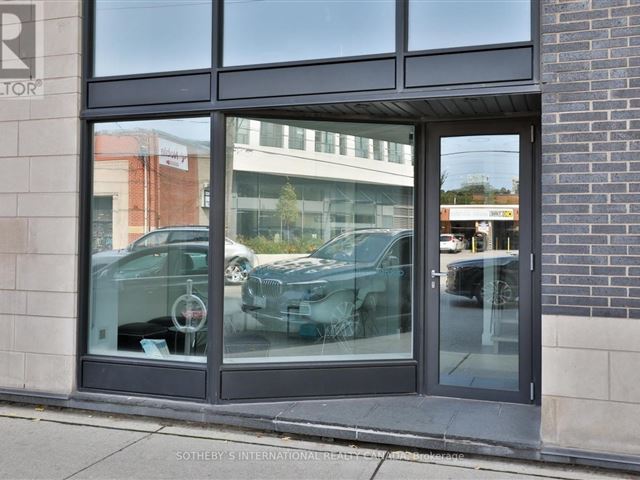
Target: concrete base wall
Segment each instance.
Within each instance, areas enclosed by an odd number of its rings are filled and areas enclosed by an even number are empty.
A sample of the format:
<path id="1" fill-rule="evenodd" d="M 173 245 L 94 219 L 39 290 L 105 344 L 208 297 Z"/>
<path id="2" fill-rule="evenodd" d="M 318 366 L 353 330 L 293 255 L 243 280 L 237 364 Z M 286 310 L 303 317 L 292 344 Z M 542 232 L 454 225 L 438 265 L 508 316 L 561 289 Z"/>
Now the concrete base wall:
<path id="1" fill-rule="evenodd" d="M 640 455 L 640 358 L 640 321 L 632 319 L 544 315 L 543 322 L 542 376 L 542 414 L 541 435 L 544 445 L 612 453 Z"/>

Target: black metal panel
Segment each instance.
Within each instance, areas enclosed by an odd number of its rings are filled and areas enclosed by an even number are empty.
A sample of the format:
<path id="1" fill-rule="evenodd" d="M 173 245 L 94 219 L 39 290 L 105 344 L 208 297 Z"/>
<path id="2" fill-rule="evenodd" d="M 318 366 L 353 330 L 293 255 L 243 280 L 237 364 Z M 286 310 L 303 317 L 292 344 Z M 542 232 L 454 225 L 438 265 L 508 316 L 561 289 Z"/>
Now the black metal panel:
<path id="1" fill-rule="evenodd" d="M 114 391 L 138 394 L 199 399 L 206 399 L 206 369 L 183 368 L 171 366 L 131 364 L 90 360 L 84 360 L 82 364 L 82 384 L 83 388 L 105 391 Z"/>
<path id="2" fill-rule="evenodd" d="M 210 256 L 208 319 L 209 326 L 207 340 L 207 358 L 210 375 L 209 380 L 209 398 L 214 403 L 219 403 L 220 383 L 220 371 L 223 360 L 223 348 L 225 285 L 223 273 L 224 269 L 225 259 L 226 203 L 226 137 L 227 133 L 225 116 L 220 112 L 214 112 L 211 117 L 211 137 L 210 178 L 211 192 L 209 218 L 210 225 L 209 246 Z"/>
<path id="3" fill-rule="evenodd" d="M 310 397 L 319 397 L 341 395 L 366 395 L 408 393 L 416 393 L 416 365 L 391 365 L 389 366 L 360 366 L 337 368 L 328 367 L 322 368 L 294 368 L 286 370 L 279 369 L 235 370 L 223 371 L 221 381 L 222 399 L 248 399 Z"/>
<path id="4" fill-rule="evenodd" d="M 425 176 L 425 170 L 427 166 L 426 147 L 427 138 L 425 124 L 421 123 L 415 125 L 414 136 L 414 233 L 413 250 L 413 304 L 412 309 L 413 319 L 413 346 L 414 356 L 418 359 L 417 370 L 417 384 L 418 394 L 426 390 L 425 380 L 425 369 L 424 354 L 426 334 L 426 316 L 427 308 L 425 294 L 428 280 L 423 267 L 426 254 L 427 226 L 426 222 L 427 192 L 425 182 L 421 181 Z"/>
<path id="5" fill-rule="evenodd" d="M 512 94 L 503 98 L 495 95 L 477 96 L 470 96 L 407 100 L 398 99 L 393 101 L 342 103 L 331 104 L 332 112 L 328 114 L 326 105 L 295 105 L 279 108 L 246 109 L 234 112 L 238 115 L 257 117 L 270 117 L 307 120 L 334 120 L 361 122 L 369 122 L 373 121 L 406 123 L 410 121 L 433 121 L 467 119 L 480 119 L 504 117 L 506 113 L 510 117 L 539 115 L 541 107 L 539 94 Z M 526 110 L 515 109 L 517 105 L 524 106 Z"/>
<path id="6" fill-rule="evenodd" d="M 533 183 L 531 196 L 533 208 L 532 217 L 532 247 L 534 255 L 534 271 L 532 277 L 532 292 L 530 297 L 531 305 L 532 323 L 531 327 L 532 331 L 532 381 L 534 385 L 534 403 L 541 406 L 542 366 L 542 317 L 541 308 L 542 282 L 541 278 L 542 232 L 542 209 L 534 207 L 542 204 L 542 164 L 540 160 L 542 156 L 542 141 L 534 140 L 532 166 Z M 541 139 L 540 116 L 535 121 L 534 139 Z"/>
<path id="7" fill-rule="evenodd" d="M 88 108 L 96 108 L 145 105 L 188 102 L 211 101 L 211 76 L 208 72 L 189 75 L 176 75 L 156 77 L 93 81 L 88 83 Z"/>
<path id="8" fill-rule="evenodd" d="M 533 78 L 533 49 L 529 47 L 469 52 L 463 52 L 409 57 L 405 58 L 405 87 L 425 87 L 493 82 L 528 80 Z"/>
<path id="9" fill-rule="evenodd" d="M 249 70 L 221 71 L 218 78 L 218 99 L 223 100 L 315 94 L 395 89 L 395 58 L 381 59 L 347 62 L 339 62 Z"/>

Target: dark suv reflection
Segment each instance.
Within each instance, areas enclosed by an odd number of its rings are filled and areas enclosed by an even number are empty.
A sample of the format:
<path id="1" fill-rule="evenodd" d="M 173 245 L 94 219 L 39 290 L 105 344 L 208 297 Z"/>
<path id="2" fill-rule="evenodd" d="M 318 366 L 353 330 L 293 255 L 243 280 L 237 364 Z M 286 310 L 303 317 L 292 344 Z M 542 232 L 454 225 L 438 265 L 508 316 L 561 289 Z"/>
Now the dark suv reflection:
<path id="1" fill-rule="evenodd" d="M 479 306 L 486 304 L 500 307 L 512 304 L 519 299 L 519 286 L 518 277 L 519 259 L 518 254 L 494 257 L 485 257 L 453 262 L 447 266 L 446 292 L 452 294 L 476 299 Z"/>
<path id="2" fill-rule="evenodd" d="M 365 327 L 377 317 L 384 315 L 400 323 L 399 330 L 409 329 L 411 305 L 412 231 L 402 229 L 367 229 L 343 234 L 331 240 L 307 257 L 281 261 L 255 268 L 250 274 L 242 289 L 242 309 L 252 315 L 265 326 L 272 329 L 286 328 L 288 332 L 298 331 L 303 324 L 315 324 L 323 328 L 332 327 L 347 322 L 358 323 Z"/>

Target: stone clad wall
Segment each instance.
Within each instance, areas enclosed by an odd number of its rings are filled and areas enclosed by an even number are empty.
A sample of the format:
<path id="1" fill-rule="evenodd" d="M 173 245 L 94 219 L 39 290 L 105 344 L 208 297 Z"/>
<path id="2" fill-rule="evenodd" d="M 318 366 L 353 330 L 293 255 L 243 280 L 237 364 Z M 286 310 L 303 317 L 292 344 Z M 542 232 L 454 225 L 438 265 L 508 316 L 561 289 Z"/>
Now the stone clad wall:
<path id="1" fill-rule="evenodd" d="M 542 23 L 542 190 L 543 376 L 543 439 L 546 444 L 581 449 L 640 454 L 640 338 L 640 0 L 542 0 Z"/>
<path id="2" fill-rule="evenodd" d="M 44 60 L 44 96 L 32 99 L 0 99 L 0 389 L 18 389 L 62 393 L 72 390 L 75 374 L 77 229 L 80 84 L 81 69 L 80 50 L 80 0 L 48 0 L 39 4 L 43 7 L 43 17 L 36 18 L 44 34 L 43 48 Z"/>

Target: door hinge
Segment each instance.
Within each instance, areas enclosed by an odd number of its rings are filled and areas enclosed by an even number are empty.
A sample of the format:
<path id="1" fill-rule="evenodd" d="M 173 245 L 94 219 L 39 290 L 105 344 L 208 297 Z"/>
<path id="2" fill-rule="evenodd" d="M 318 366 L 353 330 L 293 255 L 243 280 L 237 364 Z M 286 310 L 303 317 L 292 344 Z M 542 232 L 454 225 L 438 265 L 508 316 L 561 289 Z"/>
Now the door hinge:
<path id="1" fill-rule="evenodd" d="M 534 255 L 532 252 L 530 255 L 530 271 L 534 271 L 535 267 L 535 262 Z"/>
<path id="2" fill-rule="evenodd" d="M 535 127 L 534 125 L 530 125 L 530 142 L 533 143 L 534 143 L 535 139 Z"/>
<path id="3" fill-rule="evenodd" d="M 535 386 L 534 382 L 530 382 L 530 400 L 533 401 L 535 400 Z"/>

